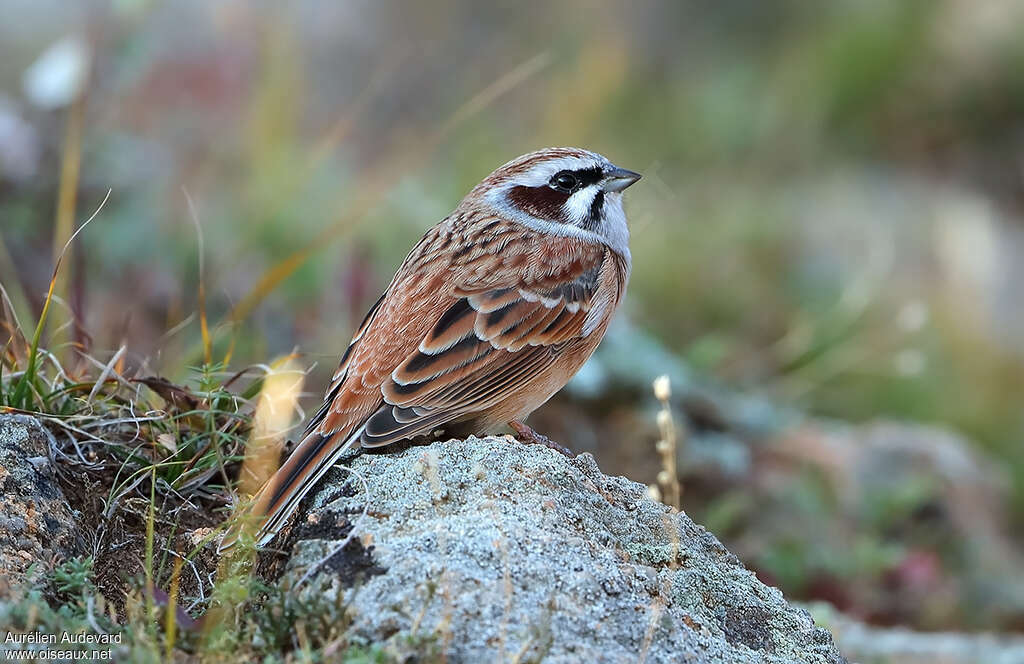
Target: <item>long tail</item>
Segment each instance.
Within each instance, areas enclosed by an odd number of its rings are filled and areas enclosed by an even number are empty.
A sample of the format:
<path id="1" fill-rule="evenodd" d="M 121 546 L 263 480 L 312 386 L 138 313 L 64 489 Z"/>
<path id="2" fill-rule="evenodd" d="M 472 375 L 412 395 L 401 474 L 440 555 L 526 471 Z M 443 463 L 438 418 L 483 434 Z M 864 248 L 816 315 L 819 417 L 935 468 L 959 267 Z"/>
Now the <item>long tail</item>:
<path id="1" fill-rule="evenodd" d="M 352 447 L 362 433 L 362 426 L 344 439 L 340 439 L 341 432 L 325 435 L 315 431 L 309 433 L 299 444 L 285 462 L 260 490 L 250 511 L 239 518 L 230 528 L 218 548 L 220 554 L 233 547 L 243 531 L 255 532 L 254 539 L 257 546 L 262 547 L 273 539 L 295 511 L 304 497 L 342 454 Z"/>

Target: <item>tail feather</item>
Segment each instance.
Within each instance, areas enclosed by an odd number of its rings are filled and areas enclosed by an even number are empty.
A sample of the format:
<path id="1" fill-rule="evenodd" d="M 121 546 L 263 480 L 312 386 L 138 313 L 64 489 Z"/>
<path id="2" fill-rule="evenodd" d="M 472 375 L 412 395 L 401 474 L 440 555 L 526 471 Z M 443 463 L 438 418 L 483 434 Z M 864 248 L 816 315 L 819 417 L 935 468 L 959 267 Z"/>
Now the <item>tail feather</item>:
<path id="1" fill-rule="evenodd" d="M 254 529 L 256 545 L 262 547 L 274 538 L 297 508 L 304 497 L 342 454 L 352 447 L 362 433 L 362 426 L 343 440 L 339 440 L 340 433 L 324 434 L 315 431 L 308 433 L 285 462 L 257 494 L 251 510 L 231 526 L 218 548 L 219 554 L 235 546 L 243 530 Z"/>

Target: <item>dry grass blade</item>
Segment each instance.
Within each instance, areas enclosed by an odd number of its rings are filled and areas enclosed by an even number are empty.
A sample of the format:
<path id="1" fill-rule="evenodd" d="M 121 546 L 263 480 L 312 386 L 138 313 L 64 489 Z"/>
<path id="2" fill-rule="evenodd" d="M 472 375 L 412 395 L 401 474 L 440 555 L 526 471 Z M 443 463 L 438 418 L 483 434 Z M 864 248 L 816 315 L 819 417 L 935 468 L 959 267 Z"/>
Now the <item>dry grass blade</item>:
<path id="1" fill-rule="evenodd" d="M 85 94 L 79 94 L 73 101 L 68 112 L 59 186 L 54 235 L 54 244 L 53 251 L 55 263 L 59 263 L 69 249 L 76 206 L 80 172 L 82 137 L 82 129 L 84 120 Z M 55 270 L 50 289 L 51 294 L 55 293 L 64 299 L 70 301 L 68 290 L 68 282 Z"/>
<path id="2" fill-rule="evenodd" d="M 173 661 L 177 627 L 176 623 L 180 576 L 183 561 L 179 556 L 175 556 L 174 558 L 169 595 L 168 607 L 165 611 L 165 622 L 164 626 L 165 632 L 164 636 L 165 640 L 165 655 L 168 661 Z"/>
<path id="3" fill-rule="evenodd" d="M 252 433 L 246 445 L 245 455 L 239 477 L 238 490 L 244 496 L 252 496 L 260 489 L 279 467 L 284 437 L 293 424 L 298 410 L 297 405 L 305 375 L 289 358 L 282 362 L 273 364 L 263 380 L 253 420 Z M 239 509 L 234 517 L 238 522 L 238 532 L 246 539 L 255 524 L 249 522 L 243 509 Z"/>
<path id="4" fill-rule="evenodd" d="M 657 415 L 657 424 L 661 435 L 656 444 L 656 449 L 660 457 L 662 468 L 657 477 L 657 486 L 649 488 L 652 497 L 676 509 L 681 507 L 682 486 L 679 480 L 678 467 L 678 447 L 681 439 L 672 416 L 670 403 L 671 393 L 670 378 L 666 375 L 662 375 L 653 381 L 653 390 L 656 397 L 661 404 L 661 408 Z"/>
<path id="5" fill-rule="evenodd" d="M 89 394 L 88 401 L 92 402 L 100 391 L 107 380 L 112 375 L 120 375 L 114 368 L 122 358 L 126 350 L 126 346 L 122 345 L 111 358 L 107 364 L 103 367 L 101 372 L 94 384 L 92 389 Z"/>
<path id="6" fill-rule="evenodd" d="M 50 281 L 48 290 L 33 337 L 31 344 L 25 372 L 15 387 L 11 401 L 14 406 L 25 407 L 27 398 L 34 382 L 40 343 L 43 331 L 45 327 L 49 308 L 54 296 L 54 291 L 62 262 L 69 248 L 75 239 L 98 215 L 110 197 L 112 190 L 108 189 L 102 201 L 90 217 L 69 237 L 56 259 Z"/>
<path id="7" fill-rule="evenodd" d="M 96 384 L 101 385 L 111 378 L 115 380 L 124 387 L 130 390 L 132 389 L 132 385 L 128 378 L 123 375 L 123 361 L 126 350 L 126 346 L 122 345 L 109 362 L 103 363 L 89 355 L 85 353 L 81 353 L 81 357 L 101 371 L 101 376 L 102 380 L 98 378 Z M 91 391 L 90 396 L 90 401 L 97 395 Z"/>
<path id="8" fill-rule="evenodd" d="M 468 119 L 482 111 L 495 101 L 544 69 L 552 62 L 551 54 L 545 51 L 538 54 L 517 66 L 497 79 L 475 95 L 456 110 L 438 133 L 436 140 L 440 141 Z"/>
<path id="9" fill-rule="evenodd" d="M 205 248 L 203 231 L 195 205 L 186 188 L 182 186 L 182 191 L 186 199 L 191 219 L 195 227 L 197 238 L 198 260 L 198 285 L 197 304 L 205 363 L 209 364 L 212 360 L 212 343 L 209 331 L 205 302 Z"/>

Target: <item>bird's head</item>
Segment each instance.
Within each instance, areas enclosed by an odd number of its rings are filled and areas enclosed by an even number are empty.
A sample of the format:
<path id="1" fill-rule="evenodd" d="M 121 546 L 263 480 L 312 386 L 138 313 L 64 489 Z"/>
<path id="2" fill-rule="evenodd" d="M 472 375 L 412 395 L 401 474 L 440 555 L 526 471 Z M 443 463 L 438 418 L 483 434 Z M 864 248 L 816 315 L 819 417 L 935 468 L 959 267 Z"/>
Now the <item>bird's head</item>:
<path id="1" fill-rule="evenodd" d="M 618 167 L 600 154 L 577 148 L 548 148 L 524 155 L 501 166 L 481 182 L 465 199 L 464 205 L 484 205 L 497 215 L 522 223 L 539 231 L 560 235 L 600 239 L 614 249 L 627 252 L 628 231 L 622 206 L 622 191 L 640 179 L 640 174 Z"/>

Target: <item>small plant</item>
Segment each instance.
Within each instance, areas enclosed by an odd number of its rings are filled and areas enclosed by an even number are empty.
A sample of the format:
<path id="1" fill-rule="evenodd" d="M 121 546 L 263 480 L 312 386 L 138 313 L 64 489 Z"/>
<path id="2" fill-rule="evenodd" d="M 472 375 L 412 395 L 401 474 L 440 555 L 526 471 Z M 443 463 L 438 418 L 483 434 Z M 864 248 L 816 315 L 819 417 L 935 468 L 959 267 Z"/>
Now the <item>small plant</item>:
<path id="1" fill-rule="evenodd" d="M 189 619 L 181 626 L 165 619 L 176 612 L 166 609 L 163 621 L 151 611 L 150 602 L 141 592 L 131 591 L 125 598 L 122 618 L 118 621 L 115 610 L 93 584 L 91 557 L 73 558 L 38 576 L 35 584 L 16 601 L 0 602 L 0 630 L 15 635 L 34 633 L 49 635 L 76 634 L 101 635 L 111 643 L 93 646 L 98 650 L 111 649 L 114 660 L 140 662 L 179 661 L 199 656 L 203 661 L 216 662 L 256 661 L 287 662 L 293 661 L 392 662 L 398 658 L 384 648 L 352 644 L 349 634 L 353 616 L 340 593 L 330 593 L 324 582 L 314 583 L 299 591 L 283 586 L 268 585 L 245 573 L 232 577 L 232 583 L 225 583 L 216 600 L 229 608 L 216 625 Z M 23 643 L 13 648 L 33 649 L 47 644 Z M 428 636 L 424 642 L 419 652 L 431 650 Z"/>
<path id="2" fill-rule="evenodd" d="M 0 629 L 10 634 L 26 634 L 34 632 L 51 635 L 88 633 L 93 634 L 112 634 L 120 631 L 120 627 L 113 616 L 114 609 L 92 583 L 92 558 L 84 557 L 70 559 L 43 574 L 28 574 L 36 579 L 34 583 L 21 598 L 8 602 L 0 602 Z"/>
<path id="3" fill-rule="evenodd" d="M 76 557 L 56 566 L 50 574 L 50 580 L 54 589 L 59 593 L 75 595 L 84 592 L 90 588 L 92 579 L 93 557 Z"/>
<path id="4" fill-rule="evenodd" d="M 661 460 L 662 468 L 657 475 L 657 484 L 649 487 L 650 496 L 678 510 L 681 506 L 682 487 L 678 475 L 677 431 L 671 412 L 671 384 L 668 375 L 662 375 L 653 381 L 653 391 L 661 406 L 657 416 L 657 421 L 660 437 L 655 446 Z"/>

